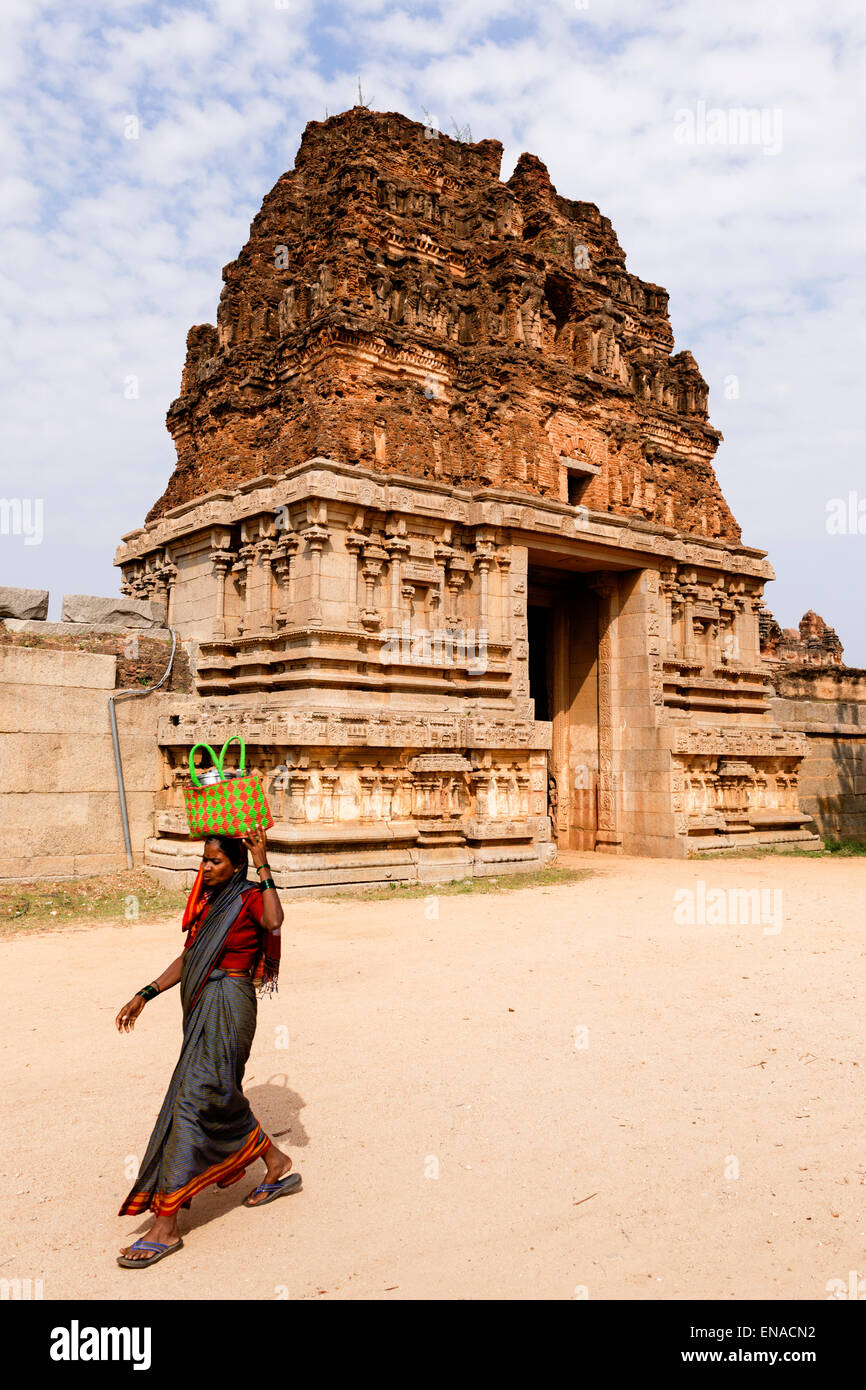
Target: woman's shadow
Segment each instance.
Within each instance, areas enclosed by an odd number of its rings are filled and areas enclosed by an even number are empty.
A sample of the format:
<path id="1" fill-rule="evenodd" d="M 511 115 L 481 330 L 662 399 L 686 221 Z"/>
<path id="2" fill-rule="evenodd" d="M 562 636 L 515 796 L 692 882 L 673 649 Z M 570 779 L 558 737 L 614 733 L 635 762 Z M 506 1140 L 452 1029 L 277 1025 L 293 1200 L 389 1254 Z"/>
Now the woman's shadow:
<path id="1" fill-rule="evenodd" d="M 300 1112 L 306 1106 L 301 1096 L 288 1087 L 288 1076 L 275 1072 L 264 1083 L 245 1090 L 254 1115 L 264 1131 L 282 1148 L 281 1139 L 292 1149 L 306 1146 L 310 1141 L 300 1118 Z M 235 1207 L 263 1180 L 264 1170 L 257 1158 L 240 1180 L 224 1189 L 212 1185 L 194 1197 L 190 1209 L 178 1212 L 182 1235 L 220 1217 Z M 152 1214 L 148 1213 L 140 1230 L 146 1230 L 153 1221 Z"/>

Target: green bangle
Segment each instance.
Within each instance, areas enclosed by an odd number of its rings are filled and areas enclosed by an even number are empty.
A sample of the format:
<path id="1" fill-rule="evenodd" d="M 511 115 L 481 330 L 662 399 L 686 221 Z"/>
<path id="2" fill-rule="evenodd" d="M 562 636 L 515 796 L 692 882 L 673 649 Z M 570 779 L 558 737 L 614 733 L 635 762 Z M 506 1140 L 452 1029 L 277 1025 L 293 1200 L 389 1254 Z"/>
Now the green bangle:
<path id="1" fill-rule="evenodd" d="M 263 892 L 270 888 L 271 889 L 277 889 L 274 880 L 270 878 L 265 879 L 260 881 L 259 886 L 261 892 Z"/>
<path id="2" fill-rule="evenodd" d="M 159 987 L 153 982 L 137 992 L 138 995 L 144 998 L 145 1003 L 160 993 Z"/>

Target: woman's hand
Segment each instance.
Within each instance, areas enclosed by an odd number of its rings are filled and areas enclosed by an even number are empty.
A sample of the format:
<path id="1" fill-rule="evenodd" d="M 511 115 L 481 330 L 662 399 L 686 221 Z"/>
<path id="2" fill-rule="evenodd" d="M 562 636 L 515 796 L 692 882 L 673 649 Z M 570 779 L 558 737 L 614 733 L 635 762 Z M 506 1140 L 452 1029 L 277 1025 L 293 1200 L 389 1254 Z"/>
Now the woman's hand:
<path id="1" fill-rule="evenodd" d="M 251 854 L 254 867 L 258 869 L 267 862 L 267 851 L 265 830 L 260 827 L 254 827 L 247 836 L 242 837 L 244 842 Z"/>
<path id="2" fill-rule="evenodd" d="M 283 911 L 275 888 L 268 888 L 262 891 L 262 926 L 269 931 L 278 930 L 283 920 Z M 262 868 L 267 865 L 267 857 L 266 834 L 264 828 L 256 827 L 243 839 L 251 853 L 255 868 L 261 872 Z"/>
<path id="3" fill-rule="evenodd" d="M 144 1007 L 146 1002 L 142 995 L 135 995 L 121 1010 L 116 1018 L 116 1025 L 119 1031 L 131 1031 L 134 1027 L 135 1021 Z"/>

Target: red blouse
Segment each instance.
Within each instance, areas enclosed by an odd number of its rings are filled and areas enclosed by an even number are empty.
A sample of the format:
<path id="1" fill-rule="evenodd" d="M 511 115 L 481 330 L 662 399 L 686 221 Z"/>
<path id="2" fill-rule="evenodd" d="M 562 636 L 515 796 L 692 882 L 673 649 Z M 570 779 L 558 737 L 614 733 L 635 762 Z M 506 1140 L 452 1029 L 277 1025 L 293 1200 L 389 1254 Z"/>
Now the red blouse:
<path id="1" fill-rule="evenodd" d="M 260 954 L 262 943 L 262 924 L 263 908 L 261 894 L 258 889 L 252 888 L 243 892 L 243 905 L 228 934 L 221 954 L 215 964 L 216 968 L 233 972 L 251 970 Z M 188 930 L 184 951 L 189 948 L 208 910 L 207 905 L 198 919 Z"/>

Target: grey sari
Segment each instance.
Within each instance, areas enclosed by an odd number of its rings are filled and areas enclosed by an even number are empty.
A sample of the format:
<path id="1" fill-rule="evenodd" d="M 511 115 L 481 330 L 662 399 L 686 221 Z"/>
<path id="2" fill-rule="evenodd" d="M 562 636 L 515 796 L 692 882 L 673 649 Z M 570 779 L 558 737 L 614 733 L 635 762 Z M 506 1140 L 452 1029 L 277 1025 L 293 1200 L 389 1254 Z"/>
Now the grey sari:
<path id="1" fill-rule="evenodd" d="M 255 990 L 251 978 L 229 975 L 214 966 L 243 904 L 242 894 L 247 885 L 244 871 L 240 871 L 212 898 L 194 940 L 184 954 L 180 984 L 183 1013 L 183 1040 L 180 1054 L 135 1183 L 118 1213 L 135 1215 L 147 1210 L 169 1215 L 190 1204 L 191 1198 L 210 1184 L 226 1187 L 243 1177 L 246 1167 L 265 1152 L 271 1143 L 253 1115 L 241 1086 L 255 1031 L 257 1007 Z"/>

